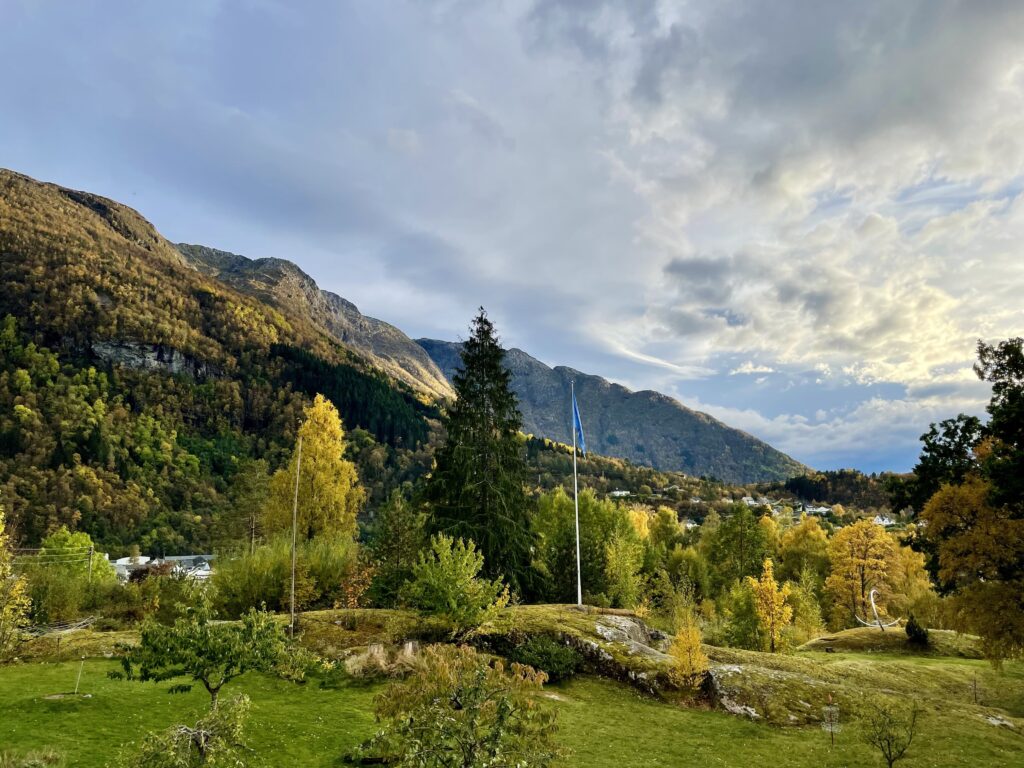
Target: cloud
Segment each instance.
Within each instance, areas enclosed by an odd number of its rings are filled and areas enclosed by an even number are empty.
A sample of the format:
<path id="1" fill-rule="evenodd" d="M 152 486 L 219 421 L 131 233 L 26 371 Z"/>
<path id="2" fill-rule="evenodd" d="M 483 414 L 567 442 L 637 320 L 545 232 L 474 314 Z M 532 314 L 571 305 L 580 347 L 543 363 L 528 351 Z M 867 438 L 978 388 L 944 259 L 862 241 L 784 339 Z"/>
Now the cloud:
<path id="1" fill-rule="evenodd" d="M 504 150 L 515 150 L 516 142 L 497 118 L 474 98 L 461 90 L 456 89 L 449 93 L 446 101 L 453 115 L 461 122 L 468 126 L 471 130 L 485 141 Z"/>
<path id="2" fill-rule="evenodd" d="M 300 14 L 283 2 L 194 4 L 185 9 L 140 3 L 115 12 L 98 0 L 84 0 L 71 10 L 40 3 L 17 3 L 0 27 L 0 63 L 23 74 L 9 83 L 0 135 L 7 165 L 49 180 L 96 190 L 137 206 L 168 235 L 259 256 L 290 257 L 328 288 L 411 333 L 456 337 L 478 304 L 487 305 L 507 340 L 548 361 L 680 395 L 814 463 L 907 464 L 928 421 L 967 409 L 980 414 L 988 389 L 969 374 L 976 341 L 1016 335 L 1024 325 L 1024 44 L 1024 7 L 1018 2 L 927 1 L 781 4 L 758 0 L 519 0 L 509 3 L 312 3 Z"/>
<path id="3" fill-rule="evenodd" d="M 748 360 L 736 368 L 730 371 L 729 375 L 745 374 L 774 373 L 776 370 L 768 366 L 762 365 L 758 365 Z"/>

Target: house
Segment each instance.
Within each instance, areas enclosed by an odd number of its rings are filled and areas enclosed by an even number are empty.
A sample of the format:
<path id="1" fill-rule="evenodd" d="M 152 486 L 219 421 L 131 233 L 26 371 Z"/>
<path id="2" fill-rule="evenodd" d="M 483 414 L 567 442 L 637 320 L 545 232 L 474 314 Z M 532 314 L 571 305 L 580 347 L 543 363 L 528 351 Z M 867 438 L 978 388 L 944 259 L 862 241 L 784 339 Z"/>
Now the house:
<path id="1" fill-rule="evenodd" d="M 147 556 L 134 556 L 136 557 L 129 556 L 118 558 L 111 562 L 114 568 L 116 576 L 122 581 L 127 581 L 132 571 L 151 563 L 151 558 Z"/>
<path id="2" fill-rule="evenodd" d="M 167 556 L 160 558 L 159 562 L 173 564 L 175 573 L 199 580 L 208 579 L 212 574 L 212 561 L 215 556 L 211 554 L 192 554 L 194 555 Z"/>
<path id="3" fill-rule="evenodd" d="M 805 505 L 804 510 L 807 514 L 816 515 L 824 515 L 831 512 L 832 508 L 828 506 L 823 506 Z"/>
<path id="4" fill-rule="evenodd" d="M 618 498 L 628 497 L 633 494 L 627 490 L 613 490 L 609 493 L 609 497 Z"/>
<path id="5" fill-rule="evenodd" d="M 885 527 L 891 527 L 896 525 L 896 521 L 888 515 L 879 514 L 874 517 L 873 522 L 875 525 L 879 525 Z"/>

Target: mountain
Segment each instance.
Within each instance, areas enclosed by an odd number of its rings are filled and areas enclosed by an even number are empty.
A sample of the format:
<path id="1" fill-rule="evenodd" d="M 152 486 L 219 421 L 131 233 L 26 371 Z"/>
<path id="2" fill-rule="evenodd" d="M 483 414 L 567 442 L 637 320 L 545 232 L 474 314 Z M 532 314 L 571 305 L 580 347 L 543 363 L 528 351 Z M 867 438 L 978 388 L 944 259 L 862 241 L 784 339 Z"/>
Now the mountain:
<path id="1" fill-rule="evenodd" d="M 161 552 L 208 551 L 238 526 L 231 500 L 236 476 L 257 477 L 280 467 L 293 451 L 296 426 L 315 393 L 322 393 L 337 406 L 348 432 L 347 454 L 357 463 L 372 504 L 428 469 L 437 411 L 424 394 L 383 371 L 375 361 L 339 339 L 320 315 L 299 302 L 273 304 L 199 269 L 135 210 L 106 198 L 45 183 L 0 168 L 0 456 L 0 498 L 17 541 L 31 547 L 60 525 L 85 531 L 111 552 L 124 552 L 130 544 Z"/>
<path id="2" fill-rule="evenodd" d="M 634 392 L 597 376 L 582 373 L 566 367 L 551 368 L 519 349 L 509 349 L 506 358 L 523 417 L 524 431 L 566 443 L 572 440 L 569 410 L 570 384 L 574 379 L 589 450 L 595 453 L 621 458 L 662 470 L 680 471 L 693 476 L 713 476 L 732 484 L 782 480 L 808 472 L 807 467 L 751 435 L 723 424 L 709 415 L 689 409 L 674 399 L 653 391 Z M 460 365 L 460 343 L 419 338 L 418 342 L 449 380 Z"/>
<path id="3" fill-rule="evenodd" d="M 382 370 L 416 390 L 421 391 L 433 398 L 451 398 L 453 392 L 447 380 L 424 350 L 397 328 L 383 321 L 362 315 L 353 303 L 333 293 L 320 289 L 312 279 L 291 261 L 275 258 L 250 259 L 243 256 L 200 245 L 178 243 L 176 248 L 196 269 L 242 292 L 255 297 L 282 311 L 301 312 L 313 324 L 323 328 L 344 344 L 365 357 Z"/>

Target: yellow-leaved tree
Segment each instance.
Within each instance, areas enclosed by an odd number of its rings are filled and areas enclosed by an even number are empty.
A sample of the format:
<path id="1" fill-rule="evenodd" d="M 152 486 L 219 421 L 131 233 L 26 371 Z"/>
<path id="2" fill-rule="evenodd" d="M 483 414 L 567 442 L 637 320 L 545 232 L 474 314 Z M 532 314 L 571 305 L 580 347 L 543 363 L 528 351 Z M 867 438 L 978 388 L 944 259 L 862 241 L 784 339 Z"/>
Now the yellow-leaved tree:
<path id="1" fill-rule="evenodd" d="M 364 499 L 364 491 L 360 484 L 354 463 L 345 459 L 345 434 L 338 411 L 330 400 L 317 394 L 312 405 L 305 409 L 305 418 L 297 433 L 301 443 L 301 466 L 299 470 L 297 520 L 298 537 L 305 539 L 324 534 L 351 536 L 356 533 L 356 515 Z M 296 473 L 299 455 L 298 446 L 287 466 L 275 472 L 270 481 L 269 497 L 264 515 L 264 529 L 268 535 L 291 529 Z"/>
<path id="2" fill-rule="evenodd" d="M 787 583 L 780 588 L 774 577 L 772 559 L 766 558 L 763 563 L 762 573 L 759 579 L 746 576 L 746 584 L 753 593 L 755 610 L 769 651 L 774 653 L 779 646 L 783 630 L 792 621 L 793 609 L 786 603 L 792 587 Z"/>
<path id="3" fill-rule="evenodd" d="M 785 580 L 797 581 L 805 571 L 809 571 L 816 578 L 818 587 L 822 586 L 829 569 L 828 546 L 828 538 L 826 532 L 821 526 L 817 517 L 802 515 L 798 524 L 787 529 L 781 536 L 779 555 L 779 577 Z"/>
<path id="4" fill-rule="evenodd" d="M 857 615 L 871 622 L 870 595 L 873 588 L 879 592 L 875 603 L 880 607 L 888 602 L 891 590 L 890 572 L 896 556 L 897 542 L 883 527 L 868 520 L 861 520 L 837 531 L 829 541 L 829 556 L 831 564 L 831 572 L 825 583 L 826 589 L 834 601 L 833 622 L 837 627 L 856 625 Z"/>
<path id="5" fill-rule="evenodd" d="M 0 661 L 5 660 L 15 646 L 21 629 L 28 623 L 30 604 L 27 582 L 23 576 L 15 575 L 13 571 L 13 553 L 10 547 L 9 535 L 6 531 L 4 510 L 0 506 Z"/>
<path id="6" fill-rule="evenodd" d="M 709 668 L 709 660 L 702 648 L 702 638 L 700 629 L 692 610 L 685 610 L 679 618 L 679 627 L 669 650 L 673 663 L 669 673 L 670 677 L 676 684 L 686 688 L 695 688 L 700 686 Z"/>

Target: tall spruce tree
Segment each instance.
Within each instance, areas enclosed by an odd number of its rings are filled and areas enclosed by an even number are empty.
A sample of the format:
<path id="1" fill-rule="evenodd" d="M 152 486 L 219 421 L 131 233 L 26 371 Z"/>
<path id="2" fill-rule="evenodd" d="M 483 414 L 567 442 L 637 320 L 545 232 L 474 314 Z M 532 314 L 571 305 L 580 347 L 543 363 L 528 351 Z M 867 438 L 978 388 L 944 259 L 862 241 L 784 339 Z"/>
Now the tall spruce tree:
<path id="1" fill-rule="evenodd" d="M 511 374 L 504 365 L 505 352 L 500 345 L 493 324 L 482 307 L 471 325 L 471 336 L 462 347 L 462 366 L 452 379 L 457 398 L 445 418 L 447 437 L 436 456 L 436 466 L 427 482 L 425 495 L 432 508 L 432 526 L 437 531 L 474 541 L 484 557 L 484 572 L 491 577 L 501 576 L 522 595 L 531 592 L 531 554 L 532 536 L 529 521 L 529 500 L 524 489 L 525 463 L 518 433 L 522 423 L 516 397 L 510 388 Z"/>

